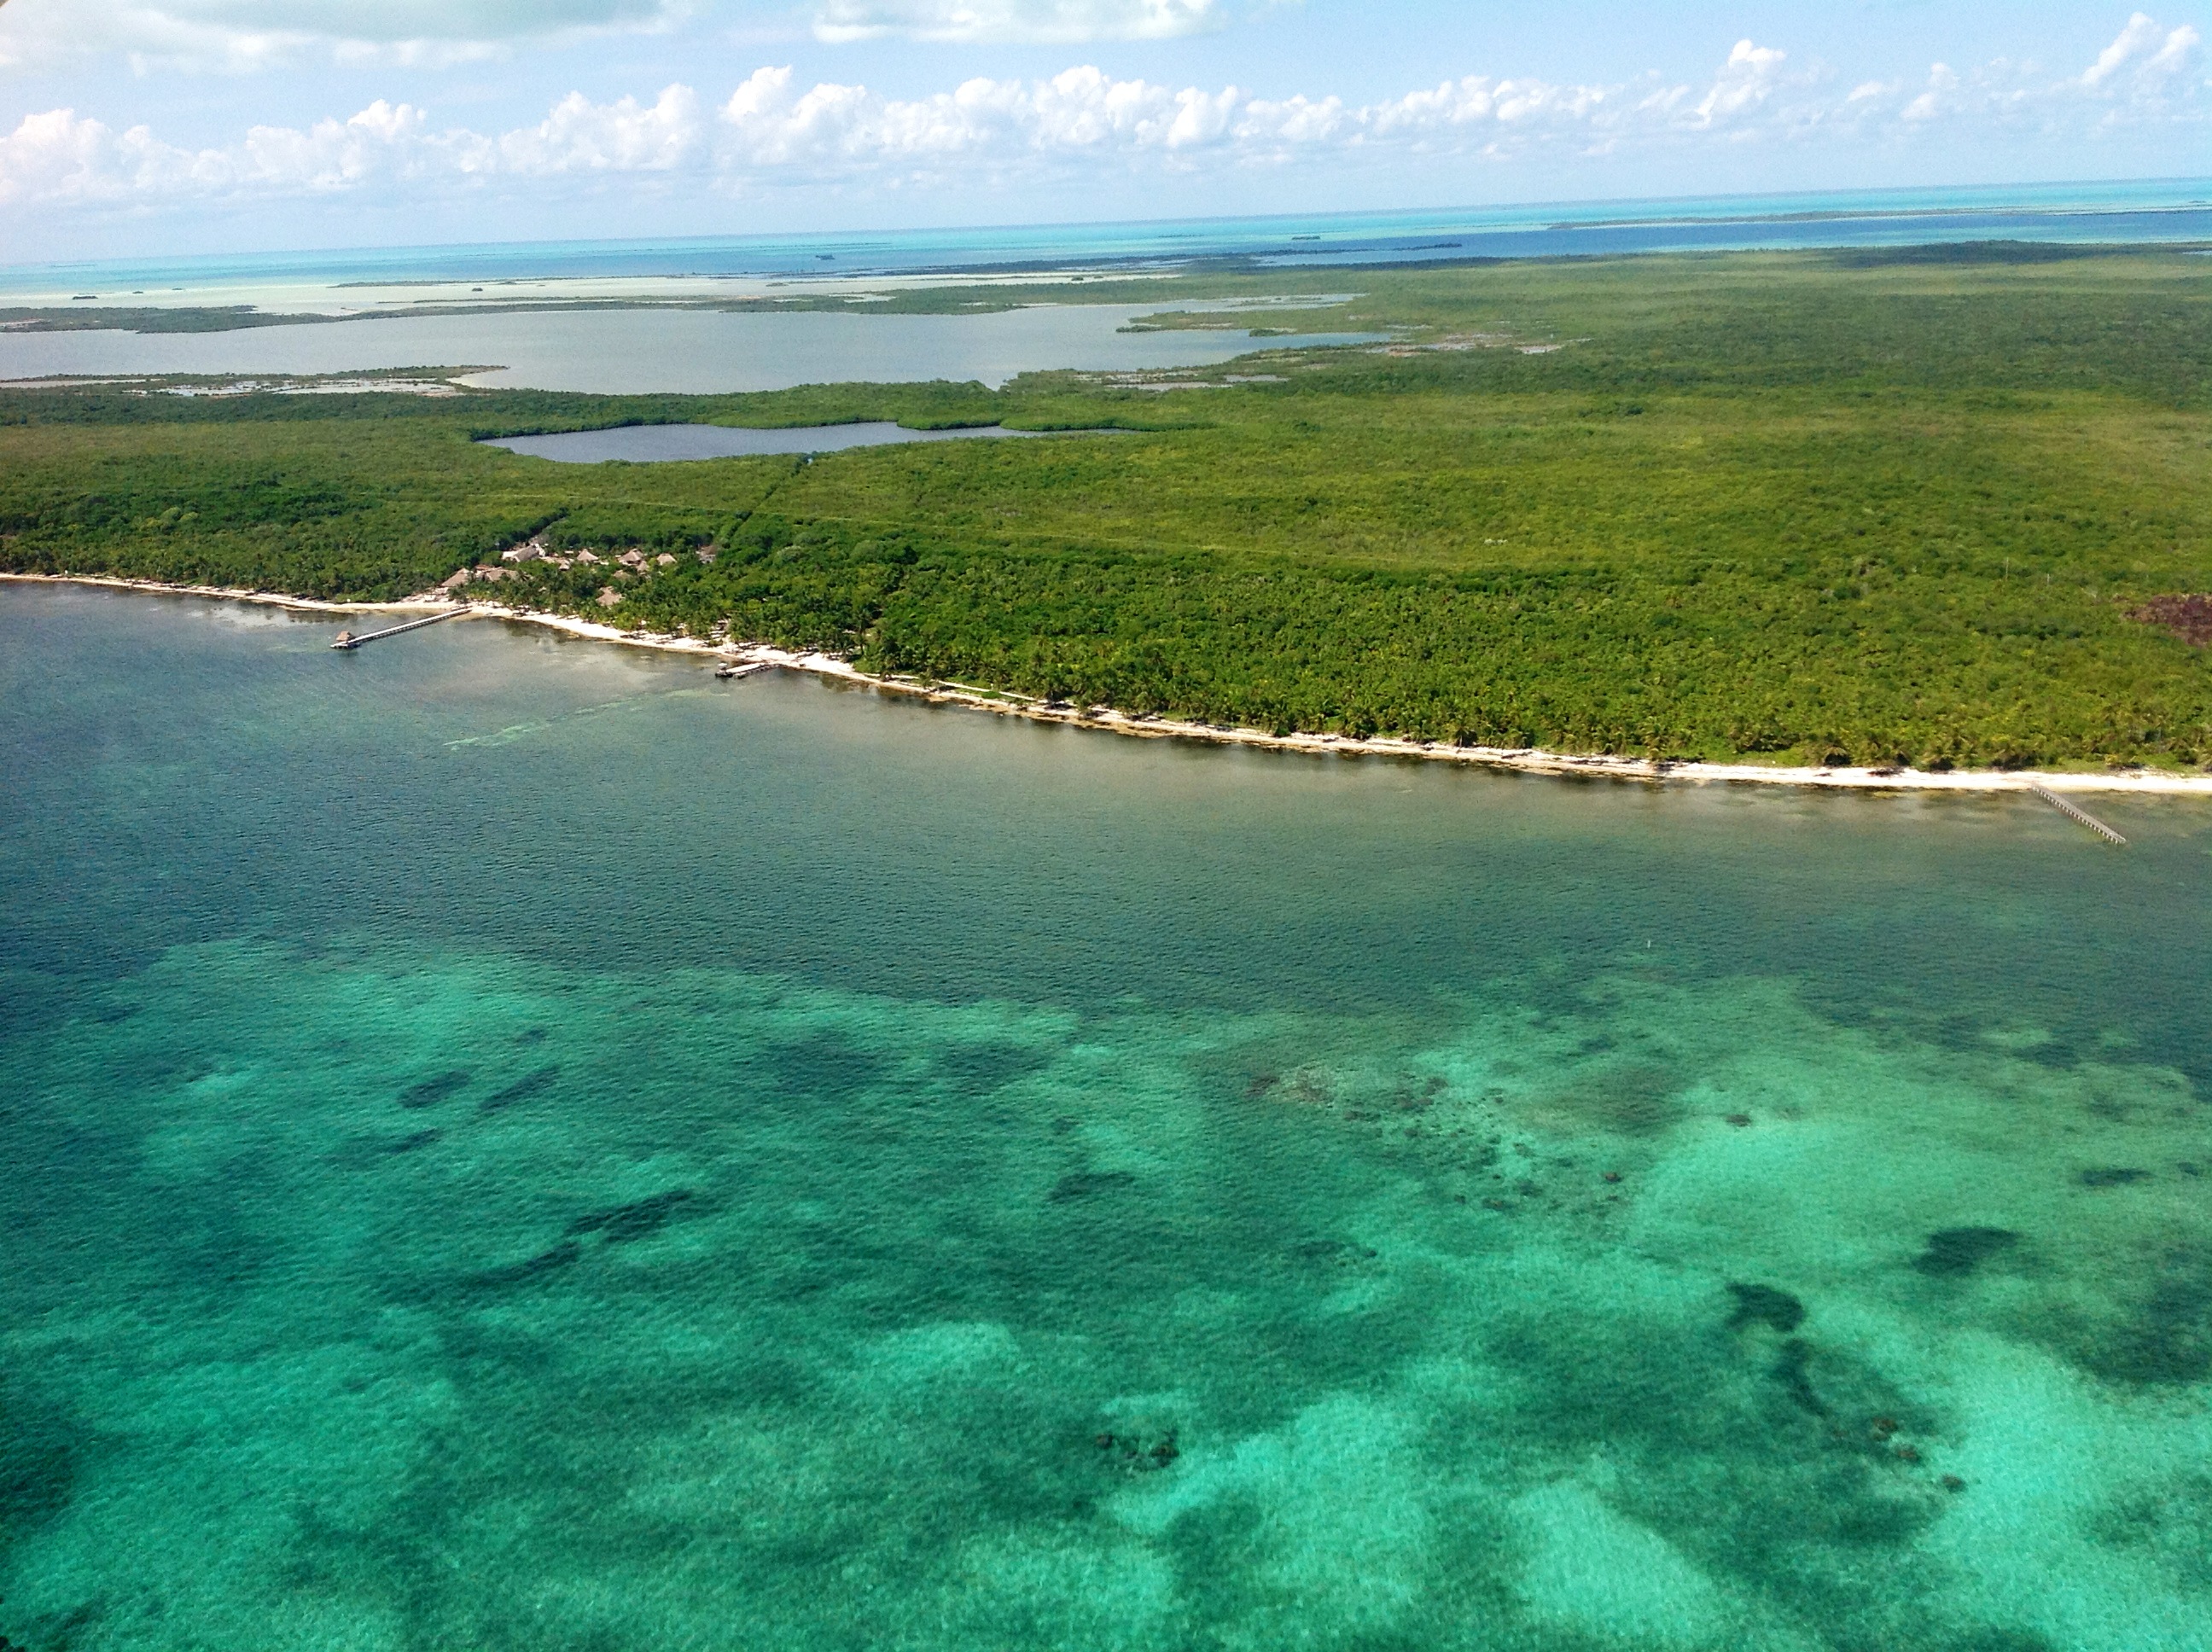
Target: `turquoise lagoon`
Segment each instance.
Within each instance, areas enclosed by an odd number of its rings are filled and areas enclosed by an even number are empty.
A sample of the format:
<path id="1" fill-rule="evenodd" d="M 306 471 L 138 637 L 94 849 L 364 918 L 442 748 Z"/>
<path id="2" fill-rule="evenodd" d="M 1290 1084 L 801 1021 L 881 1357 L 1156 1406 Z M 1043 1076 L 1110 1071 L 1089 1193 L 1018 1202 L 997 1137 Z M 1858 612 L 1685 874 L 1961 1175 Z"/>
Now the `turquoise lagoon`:
<path id="1" fill-rule="evenodd" d="M 2029 803 L 1595 785 L 1131 741 L 915 705 L 788 676 L 717 684 L 697 663 L 470 622 L 334 655 L 329 623 L 202 601 L 17 586 L 0 592 L 0 1633 L 25 1649 L 2197 1649 L 2212 1638 L 2212 811 L 2183 802 L 2114 801 L 2123 852 Z"/>

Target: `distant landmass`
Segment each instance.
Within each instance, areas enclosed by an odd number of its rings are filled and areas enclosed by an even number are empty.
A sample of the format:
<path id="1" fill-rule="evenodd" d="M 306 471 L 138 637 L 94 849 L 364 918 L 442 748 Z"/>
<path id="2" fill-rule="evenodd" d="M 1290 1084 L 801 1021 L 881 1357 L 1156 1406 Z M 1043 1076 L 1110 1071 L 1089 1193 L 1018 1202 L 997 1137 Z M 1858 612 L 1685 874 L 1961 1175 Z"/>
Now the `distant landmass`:
<path id="1" fill-rule="evenodd" d="M 842 385 L 734 397 L 592 397 L 513 391 L 393 395 L 362 384 L 146 381 L 17 389 L 0 397 L 0 567 L 211 585 L 386 601 L 446 586 L 640 630 L 830 652 L 860 666 L 1144 714 L 1296 732 L 1689 760 L 1935 767 L 2197 767 L 2212 759 L 2212 683 L 2193 604 L 2211 587 L 2212 263 L 2186 248 L 2051 250 L 1999 241 L 1902 250 L 1677 254 L 1344 272 L 1221 270 L 1098 282 L 1086 298 L 1153 307 L 1151 327 L 1217 329 L 1224 302 L 1273 301 L 1262 349 L 1206 369 L 1025 373 L 1006 384 Z M 647 422 L 773 426 L 866 422 L 1132 432 L 1114 442 L 959 442 L 672 465 L 554 465 L 479 446 L 481 439 Z M 1064 283 L 902 290 L 870 312 L 1066 303 Z"/>

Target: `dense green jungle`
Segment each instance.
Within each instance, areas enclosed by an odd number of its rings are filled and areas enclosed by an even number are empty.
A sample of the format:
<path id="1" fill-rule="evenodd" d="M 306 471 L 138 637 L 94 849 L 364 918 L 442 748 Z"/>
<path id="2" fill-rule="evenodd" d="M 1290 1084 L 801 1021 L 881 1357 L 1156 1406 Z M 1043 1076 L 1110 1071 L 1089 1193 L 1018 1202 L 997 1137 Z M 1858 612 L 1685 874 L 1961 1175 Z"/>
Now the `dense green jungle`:
<path id="1" fill-rule="evenodd" d="M 1085 283 L 1083 299 L 1159 305 L 1158 324 L 1387 332 L 1392 344 L 1316 349 L 1285 336 L 1228 370 L 1147 374 L 1035 374 L 1006 385 L 846 385 L 732 397 L 603 397 L 536 392 L 182 395 L 183 385 L 89 384 L 0 392 L 0 568 L 386 599 L 420 592 L 526 540 L 611 560 L 534 563 L 471 594 L 650 629 L 824 648 L 866 667 L 1220 723 L 1661 756 L 1968 766 L 2196 766 L 2212 759 L 2212 668 L 2203 647 L 2212 590 L 2212 258 L 2188 251 L 1985 246 L 1963 248 L 1678 256 L 1285 272 L 1224 267 Z M 565 465 L 474 445 L 478 438 L 667 420 L 765 426 L 879 419 L 1125 434 L 1043 441 L 946 443 L 672 465 Z M 1069 301 L 1058 283 L 902 295 L 895 309 Z M 1196 300 L 1356 295 L 1262 317 L 1184 310 Z"/>

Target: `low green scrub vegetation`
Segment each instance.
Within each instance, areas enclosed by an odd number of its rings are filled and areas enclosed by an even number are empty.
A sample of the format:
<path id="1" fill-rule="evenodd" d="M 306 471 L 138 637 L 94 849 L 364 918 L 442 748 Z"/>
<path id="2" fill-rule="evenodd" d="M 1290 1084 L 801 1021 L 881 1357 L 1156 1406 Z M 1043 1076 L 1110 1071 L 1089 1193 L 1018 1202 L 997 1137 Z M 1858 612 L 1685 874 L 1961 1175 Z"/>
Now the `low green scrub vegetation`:
<path id="1" fill-rule="evenodd" d="M 1085 296 L 1158 305 L 1233 295 L 1359 294 L 1345 304 L 1269 313 L 1270 325 L 1391 333 L 1387 349 L 1315 349 L 1283 337 L 1235 370 L 1275 381 L 1160 393 L 1095 374 L 1034 374 L 994 393 L 975 385 L 817 386 L 759 396 L 596 398 L 540 392 L 190 398 L 108 386 L 0 395 L 0 566 L 390 599 L 532 540 L 552 552 L 482 593 L 641 627 L 832 649 L 866 666 L 1223 723 L 1656 756 L 1959 764 L 2203 764 L 2212 760 L 2212 662 L 2181 635 L 2132 616 L 2159 596 L 2212 591 L 2212 258 L 2154 250 L 2046 258 L 1996 248 L 1889 254 L 1760 254 L 1287 274 L 1212 269 L 1176 282 L 1097 282 Z M 948 443 L 666 465 L 560 465 L 476 445 L 478 437 L 672 420 L 777 425 L 866 419 L 1125 432 L 1044 441 Z"/>

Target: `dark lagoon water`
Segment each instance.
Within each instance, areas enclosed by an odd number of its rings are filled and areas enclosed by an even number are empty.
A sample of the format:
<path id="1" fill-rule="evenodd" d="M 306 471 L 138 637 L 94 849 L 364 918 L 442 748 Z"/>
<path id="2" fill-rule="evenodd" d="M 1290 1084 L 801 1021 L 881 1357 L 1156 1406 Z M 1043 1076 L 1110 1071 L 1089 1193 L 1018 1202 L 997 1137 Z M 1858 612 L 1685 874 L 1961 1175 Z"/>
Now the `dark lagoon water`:
<path id="1" fill-rule="evenodd" d="M 740 456 L 818 453 L 858 447 L 921 442 L 1111 434 L 1107 432 L 1054 432 L 1011 429 L 998 426 L 913 430 L 886 420 L 822 426 L 756 428 L 690 424 L 634 425 L 597 430 L 487 440 L 483 445 L 562 463 L 641 462 L 680 462 Z"/>
<path id="2" fill-rule="evenodd" d="M 2119 851 L 2029 802 L 1627 787 L 1136 742 L 916 706 L 791 677 L 716 684 L 701 665 L 471 622 L 335 655 L 330 623 L 197 601 L 18 586 L 0 591 L 0 1633 L 28 1649 L 496 1648 L 2201 1649 L 2212 1636 L 2211 811 L 2181 801 L 2111 800 Z"/>

